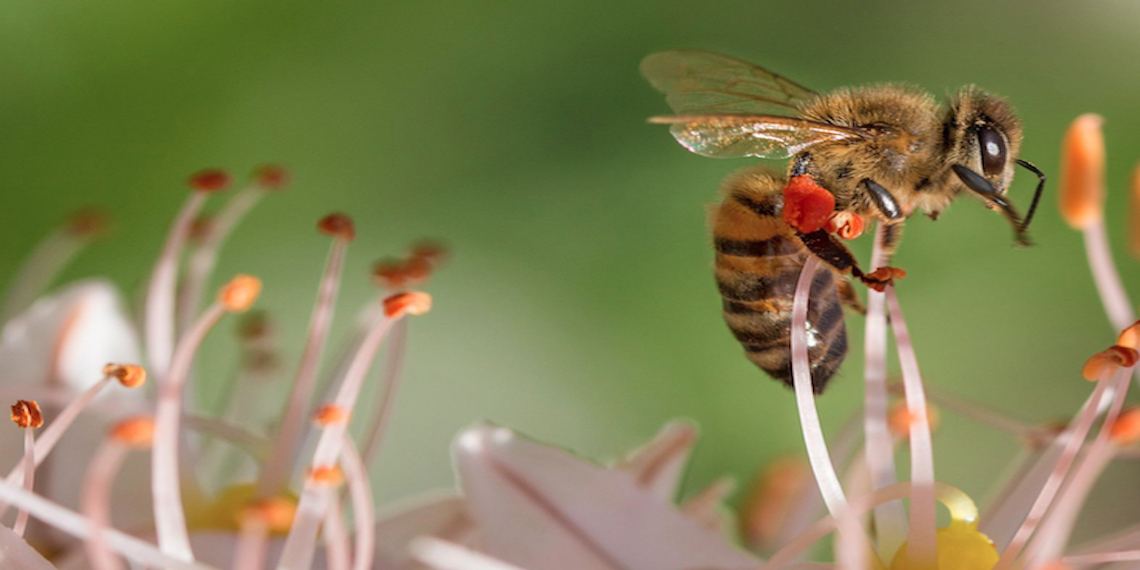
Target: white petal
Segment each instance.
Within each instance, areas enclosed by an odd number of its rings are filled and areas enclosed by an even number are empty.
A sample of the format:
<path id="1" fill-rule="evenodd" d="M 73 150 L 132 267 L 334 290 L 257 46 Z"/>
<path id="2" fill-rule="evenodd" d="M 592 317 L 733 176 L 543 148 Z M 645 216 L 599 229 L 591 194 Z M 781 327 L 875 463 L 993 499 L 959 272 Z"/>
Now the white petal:
<path id="1" fill-rule="evenodd" d="M 429 536 L 445 539 L 453 543 L 465 544 L 474 537 L 475 529 L 463 500 L 452 492 L 423 498 L 417 498 L 384 510 L 378 514 L 375 532 L 376 538 L 376 556 L 379 567 L 387 569 L 423 568 L 412 559 L 408 546 L 416 537 Z"/>
<path id="2" fill-rule="evenodd" d="M 93 280 L 74 284 L 51 296 L 43 298 L 6 324 L 0 337 L 0 360 L 6 364 L 0 371 L 0 383 L 25 382 L 58 383 L 79 391 L 99 380 L 102 367 L 109 362 L 136 363 L 140 361 L 139 343 L 133 327 L 126 315 L 119 295 L 111 283 L 101 280 Z"/>
<path id="3" fill-rule="evenodd" d="M 633 452 L 617 466 L 632 473 L 640 484 L 652 490 L 656 495 L 665 500 L 671 501 L 675 498 L 680 486 L 685 467 L 698 436 L 696 427 L 686 421 L 674 421 L 667 424 L 649 443 Z"/>
<path id="4" fill-rule="evenodd" d="M 8 527 L 0 525 L 0 568 L 7 570 L 56 570 L 56 567 L 51 564 Z"/>
<path id="5" fill-rule="evenodd" d="M 686 516 L 648 489 L 638 485 L 626 473 L 606 469 L 573 456 L 564 451 L 526 440 L 503 428 L 476 426 L 460 434 L 453 447 L 458 472 L 471 515 L 479 525 L 483 549 L 493 556 L 529 570 L 585 570 L 622 568 L 628 570 L 679 570 L 697 568 L 735 568 L 754 565 L 758 562 Z"/>

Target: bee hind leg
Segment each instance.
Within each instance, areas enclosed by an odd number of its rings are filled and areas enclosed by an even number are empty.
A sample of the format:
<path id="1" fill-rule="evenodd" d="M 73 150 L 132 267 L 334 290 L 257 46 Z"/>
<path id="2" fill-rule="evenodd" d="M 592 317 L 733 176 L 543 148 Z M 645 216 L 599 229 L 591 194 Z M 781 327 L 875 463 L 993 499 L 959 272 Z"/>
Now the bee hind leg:
<path id="1" fill-rule="evenodd" d="M 821 260 L 841 272 L 845 273 L 850 272 L 852 276 L 859 280 L 865 285 L 877 291 L 883 291 L 885 287 L 892 284 L 894 279 L 905 277 L 905 272 L 897 268 L 887 267 L 880 268 L 871 273 L 865 273 L 860 269 L 854 256 L 847 247 L 838 241 L 835 237 L 825 230 L 818 230 L 810 233 L 797 233 L 797 235 L 809 250 Z"/>
<path id="2" fill-rule="evenodd" d="M 855 284 L 849 279 L 841 279 L 837 281 L 840 302 L 846 307 L 859 314 L 865 316 L 867 310 L 856 292 Z"/>

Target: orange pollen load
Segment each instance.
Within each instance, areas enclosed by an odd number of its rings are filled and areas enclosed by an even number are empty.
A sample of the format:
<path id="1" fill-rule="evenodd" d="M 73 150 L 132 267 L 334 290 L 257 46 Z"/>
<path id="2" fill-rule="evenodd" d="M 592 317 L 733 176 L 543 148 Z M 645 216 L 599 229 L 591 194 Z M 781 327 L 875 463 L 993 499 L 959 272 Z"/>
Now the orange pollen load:
<path id="1" fill-rule="evenodd" d="M 861 216 L 848 212 L 837 212 L 828 221 L 826 228 L 829 233 L 833 233 L 844 239 L 849 240 L 857 238 L 863 233 L 865 226 L 865 222 Z"/>
<path id="2" fill-rule="evenodd" d="M 1087 360 L 1082 370 L 1082 376 L 1089 381 L 1096 381 L 1113 373 L 1120 367 L 1130 367 L 1135 365 L 1140 358 L 1140 354 L 1136 349 L 1115 345 L 1097 354 Z"/>
<path id="3" fill-rule="evenodd" d="M 35 429 L 41 427 L 44 423 L 41 410 L 37 402 L 33 400 L 18 400 L 11 408 L 11 419 L 22 429 L 30 428 Z"/>
<path id="4" fill-rule="evenodd" d="M 334 404 L 328 404 L 321 407 L 314 415 L 314 422 L 321 427 L 326 427 L 335 423 L 346 423 L 350 416 L 349 412 L 342 407 Z"/>
<path id="5" fill-rule="evenodd" d="M 355 230 L 353 220 L 348 216 L 342 213 L 333 213 L 322 218 L 318 223 L 318 229 L 324 234 L 344 239 L 351 242 L 355 237 Z"/>
<path id="6" fill-rule="evenodd" d="M 421 315 L 429 311 L 432 304 L 432 300 L 430 295 L 423 292 L 414 291 L 392 295 L 384 299 L 383 303 L 386 316 L 390 318 L 395 318 L 405 315 Z"/>
<path id="7" fill-rule="evenodd" d="M 1117 345 L 1127 348 L 1140 350 L 1140 321 L 1131 325 L 1122 331 L 1117 340 Z"/>
<path id="8" fill-rule="evenodd" d="M 188 179 L 188 185 L 195 191 L 211 193 L 219 192 L 227 188 L 231 182 L 231 178 L 229 174 L 224 171 L 217 169 L 207 169 L 194 174 Z"/>
<path id="9" fill-rule="evenodd" d="M 900 403 L 890 410 L 888 418 L 888 426 L 890 430 L 895 436 L 903 438 L 909 437 L 910 427 L 917 421 L 917 417 L 912 414 L 905 403 Z M 927 419 L 930 425 L 932 431 L 937 428 L 940 417 L 937 409 L 928 405 L 926 410 Z"/>
<path id="10" fill-rule="evenodd" d="M 801 233 L 811 233 L 824 228 L 835 211 L 835 196 L 819 185 L 809 175 L 800 175 L 791 178 L 783 190 L 783 217 L 785 222 Z"/>
<path id="11" fill-rule="evenodd" d="M 258 278 L 248 275 L 238 275 L 222 288 L 219 295 L 219 299 L 227 311 L 238 313 L 248 310 L 258 298 L 262 285 Z"/>
<path id="12" fill-rule="evenodd" d="M 271 497 L 262 500 L 256 501 L 248 505 L 244 511 L 242 516 L 251 517 L 260 521 L 272 533 L 280 533 L 287 532 L 293 524 L 297 508 L 297 502 L 291 498 L 283 497 Z"/>
<path id="13" fill-rule="evenodd" d="M 110 438 L 117 443 L 130 447 L 142 449 L 149 448 L 153 442 L 155 429 L 153 417 L 147 416 L 137 416 L 120 421 L 111 429 Z"/>
<path id="14" fill-rule="evenodd" d="M 1133 444 L 1140 440 L 1140 408 L 1134 407 L 1128 407 L 1122 411 L 1116 420 L 1109 429 L 1109 433 L 1111 441 L 1118 445 L 1128 445 Z"/>
<path id="15" fill-rule="evenodd" d="M 311 469 L 309 473 L 310 480 L 318 484 L 326 486 L 338 486 L 343 482 L 344 478 L 343 471 L 337 466 L 324 466 Z"/>
<path id="16" fill-rule="evenodd" d="M 263 165 L 254 172 L 254 177 L 258 185 L 265 190 L 279 190 L 289 183 L 289 174 L 286 169 L 278 165 Z"/>
<path id="17" fill-rule="evenodd" d="M 107 377 L 112 377 L 116 379 L 124 386 L 128 388 L 135 388 L 142 385 L 146 382 L 147 376 L 145 369 L 137 365 L 108 363 L 103 369 L 103 374 Z"/>

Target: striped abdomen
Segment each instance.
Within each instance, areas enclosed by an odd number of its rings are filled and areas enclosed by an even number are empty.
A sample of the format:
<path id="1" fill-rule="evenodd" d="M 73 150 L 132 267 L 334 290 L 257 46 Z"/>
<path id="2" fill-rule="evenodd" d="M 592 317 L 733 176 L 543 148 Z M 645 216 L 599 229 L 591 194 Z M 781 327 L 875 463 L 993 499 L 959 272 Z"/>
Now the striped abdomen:
<path id="1" fill-rule="evenodd" d="M 713 225 L 716 254 L 716 277 L 723 300 L 724 316 L 730 329 L 744 348 L 748 358 L 774 378 L 792 386 L 790 337 L 793 295 L 801 269 L 810 253 L 782 218 L 782 190 L 785 180 L 759 169 L 751 169 L 730 177 L 725 186 L 725 199 L 716 212 Z M 835 273 L 822 267 L 814 276 L 808 308 L 808 349 L 814 391 L 819 394 L 842 363 L 847 351 L 846 333 Z"/>

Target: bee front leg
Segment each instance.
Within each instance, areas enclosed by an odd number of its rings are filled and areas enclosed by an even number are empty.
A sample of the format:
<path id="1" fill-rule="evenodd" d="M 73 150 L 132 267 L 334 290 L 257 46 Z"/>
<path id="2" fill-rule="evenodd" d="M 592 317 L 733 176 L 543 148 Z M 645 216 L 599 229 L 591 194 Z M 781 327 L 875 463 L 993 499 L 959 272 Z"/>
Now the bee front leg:
<path id="1" fill-rule="evenodd" d="M 905 272 L 901 269 L 890 267 L 880 268 L 871 273 L 864 273 L 859 267 L 854 255 L 830 233 L 824 230 L 819 230 L 809 233 L 797 233 L 797 235 L 809 250 L 824 262 L 841 272 L 848 272 L 867 286 L 877 291 L 883 291 L 886 286 L 893 284 L 893 279 L 905 277 Z"/>

